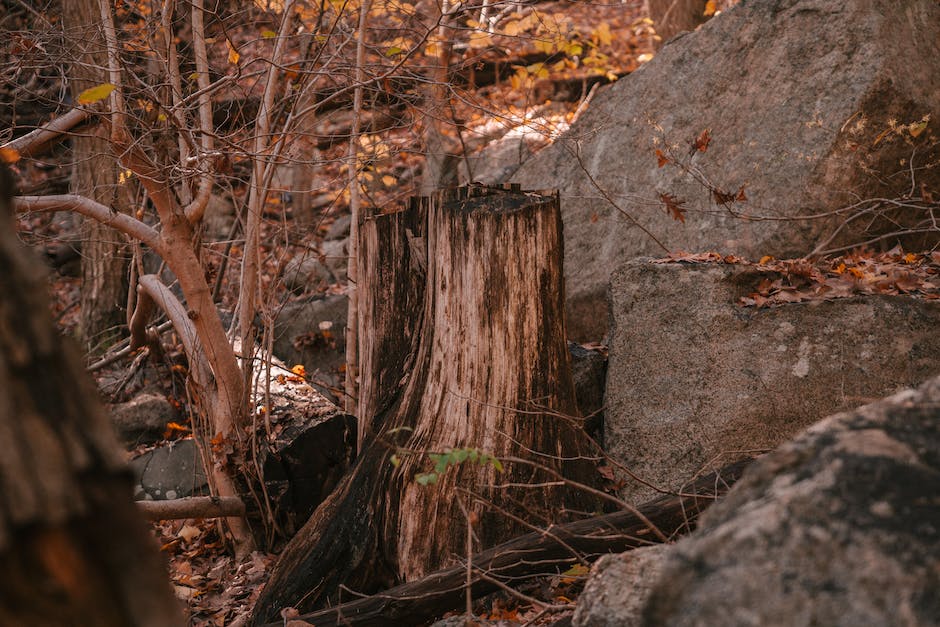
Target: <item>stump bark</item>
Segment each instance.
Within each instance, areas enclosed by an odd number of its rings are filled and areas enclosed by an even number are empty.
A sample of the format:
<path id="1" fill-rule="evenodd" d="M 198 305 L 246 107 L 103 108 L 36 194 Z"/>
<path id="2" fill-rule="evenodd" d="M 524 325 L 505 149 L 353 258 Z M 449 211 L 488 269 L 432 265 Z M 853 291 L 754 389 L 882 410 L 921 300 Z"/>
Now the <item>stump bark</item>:
<path id="1" fill-rule="evenodd" d="M 109 421 L 83 371 L 77 350 L 55 330 L 48 307 L 41 265 L 18 243 L 11 217 L 12 181 L 4 165 L 0 167 L 0 301 L 0 440 L 5 448 L 0 458 L 0 623 L 4 625 L 56 625 L 147 626 L 182 625 L 182 619 L 156 548 L 131 500 L 131 481 Z"/>
<path id="2" fill-rule="evenodd" d="M 416 578 L 524 532 L 598 510 L 595 498 L 569 486 L 562 478 L 589 485 L 597 483 L 591 449 L 578 420 L 565 333 L 561 219 L 558 196 L 476 186 L 451 190 L 413 201 L 406 211 L 365 219 L 360 230 L 360 416 L 361 451 L 353 471 L 287 547 L 254 611 L 255 625 L 271 620 L 283 606 L 312 609 L 339 598 L 340 585 L 365 593 Z M 436 469 L 430 455 L 449 452 L 452 464 Z M 414 479 L 420 472 L 436 481 L 424 486 Z M 467 544 L 467 518 L 473 522 L 473 543 Z M 471 448 L 479 451 L 474 464 Z"/>

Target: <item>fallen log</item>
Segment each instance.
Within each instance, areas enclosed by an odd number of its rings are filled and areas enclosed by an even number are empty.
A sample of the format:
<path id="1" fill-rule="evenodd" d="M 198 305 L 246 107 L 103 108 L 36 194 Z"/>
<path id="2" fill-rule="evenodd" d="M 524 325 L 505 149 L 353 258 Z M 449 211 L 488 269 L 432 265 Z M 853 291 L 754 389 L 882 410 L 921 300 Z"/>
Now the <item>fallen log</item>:
<path id="1" fill-rule="evenodd" d="M 241 517 L 245 515 L 245 505 L 241 498 L 235 497 L 224 497 L 208 496 L 156 501 L 138 501 L 137 506 L 147 520 L 170 520 L 194 518 Z"/>
<path id="2" fill-rule="evenodd" d="M 535 576 L 559 574 L 581 561 L 592 561 L 604 554 L 621 552 L 658 542 L 644 518 L 671 537 L 684 535 L 692 530 L 698 516 L 718 497 L 724 494 L 739 477 L 751 459 L 729 465 L 696 481 L 679 495 L 664 495 L 639 507 L 640 516 L 626 510 L 551 527 L 544 531 L 526 534 L 473 556 L 472 595 L 477 598 L 496 591 L 502 581 L 517 583 L 522 579 Z M 465 601 L 467 572 L 465 565 L 458 565 L 374 595 L 303 615 L 299 618 L 318 627 L 345 626 L 393 627 L 427 622 L 462 606 Z M 267 627 L 281 626 L 283 622 L 269 623 Z"/>

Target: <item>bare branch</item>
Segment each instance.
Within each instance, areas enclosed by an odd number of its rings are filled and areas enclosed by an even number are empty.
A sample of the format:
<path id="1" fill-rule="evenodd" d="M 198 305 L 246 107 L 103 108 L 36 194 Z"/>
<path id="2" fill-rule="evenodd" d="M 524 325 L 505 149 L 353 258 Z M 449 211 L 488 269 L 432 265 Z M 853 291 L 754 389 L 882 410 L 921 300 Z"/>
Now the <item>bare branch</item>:
<path id="1" fill-rule="evenodd" d="M 192 5 L 193 43 L 196 67 L 197 84 L 202 94 L 198 100 L 199 134 L 200 146 L 204 157 L 214 150 L 213 139 L 212 108 L 208 90 L 210 83 L 208 60 L 205 37 L 203 0 L 195 0 Z M 184 213 L 191 224 L 196 224 L 202 218 L 210 197 L 214 179 L 211 174 L 212 166 L 206 159 L 201 159 L 198 166 L 200 173 L 199 189 L 195 199 L 185 207 Z"/>
<path id="2" fill-rule="evenodd" d="M 196 366 L 200 363 L 204 363 L 197 353 L 199 342 L 194 326 L 188 315 L 185 307 L 162 281 L 155 275 L 144 275 L 139 279 L 140 303 L 150 299 L 166 313 L 180 338 L 190 366 L 190 371 L 195 377 L 202 370 Z M 196 380 L 197 384 L 205 385 L 206 381 Z"/>
<path id="3" fill-rule="evenodd" d="M 93 110 L 82 108 L 75 108 L 65 114 L 54 119 L 42 126 L 26 134 L 3 145 L 2 147 L 15 150 L 23 157 L 37 156 L 50 142 L 57 140 L 70 130 L 88 120 L 93 114 Z"/>
<path id="4" fill-rule="evenodd" d="M 246 508 L 241 498 L 232 496 L 223 497 L 209 496 L 156 501 L 137 501 L 137 507 L 148 520 L 167 520 L 193 518 L 239 517 L 244 516 Z"/>
<path id="5" fill-rule="evenodd" d="M 125 117 L 126 113 L 121 76 L 119 50 L 115 25 L 109 0 L 99 0 L 99 8 L 107 49 L 109 79 L 114 88 L 109 97 L 112 113 L 111 119 L 112 123 L 112 138 L 116 140 L 122 137 L 126 133 L 125 124 Z"/>
<path id="6" fill-rule="evenodd" d="M 257 305 L 257 298 L 259 263 L 259 245 L 261 216 L 267 193 L 267 188 L 264 184 L 266 169 L 264 155 L 270 129 L 278 74 L 278 67 L 282 60 L 293 13 L 294 0 L 287 0 L 284 5 L 281 22 L 266 81 L 263 98 L 255 121 L 253 168 L 250 183 L 244 233 L 245 237 L 244 253 L 240 278 L 241 290 L 237 311 L 237 328 L 243 347 L 252 346 L 253 321 Z M 250 369 L 250 361 L 245 360 L 245 368 Z"/>
<path id="7" fill-rule="evenodd" d="M 127 349 L 132 352 L 148 343 L 147 330 L 147 326 L 153 314 L 155 307 L 154 301 L 149 291 L 145 289 L 139 282 L 137 288 L 138 295 L 135 308 L 129 322 L 130 338 L 130 343 Z"/>
<path id="8" fill-rule="evenodd" d="M 128 215 L 113 210 L 102 204 L 83 196 L 72 194 L 64 195 L 36 196 L 20 196 L 14 198 L 14 206 L 17 212 L 42 211 L 73 211 L 102 223 L 146 244 L 160 254 L 164 255 L 164 247 L 158 231 L 152 227 Z"/>

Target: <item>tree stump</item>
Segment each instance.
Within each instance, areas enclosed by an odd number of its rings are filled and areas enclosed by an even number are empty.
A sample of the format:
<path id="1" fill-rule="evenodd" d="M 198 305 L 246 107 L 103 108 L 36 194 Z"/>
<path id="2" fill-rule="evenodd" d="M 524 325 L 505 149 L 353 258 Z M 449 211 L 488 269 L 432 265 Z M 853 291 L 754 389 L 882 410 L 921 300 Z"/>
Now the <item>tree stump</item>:
<path id="1" fill-rule="evenodd" d="M 76 348 L 61 338 L 53 325 L 45 292 L 43 266 L 18 243 L 11 217 L 12 181 L 5 166 L 0 166 L 0 301 L 0 440 L 4 447 L 0 462 L 0 625 L 45 625 L 156 626 L 182 624 L 182 618 L 168 583 L 166 571 L 131 498 L 131 481 L 111 426 L 83 369 Z"/>
<path id="2" fill-rule="evenodd" d="M 351 474 L 311 518 L 285 550 L 254 611 L 255 625 L 268 621 L 287 605 L 308 610 L 337 599 L 341 585 L 364 593 L 413 579 L 534 528 L 572 519 L 576 513 L 597 511 L 595 499 L 566 485 L 562 477 L 586 484 L 597 483 L 591 449 L 578 420 L 565 333 L 561 221 L 558 196 L 474 186 L 415 200 L 406 211 L 365 219 L 360 230 L 360 455 Z M 473 546 L 467 544 L 467 518 L 473 523 Z M 436 469 L 428 453 L 441 455 Z"/>

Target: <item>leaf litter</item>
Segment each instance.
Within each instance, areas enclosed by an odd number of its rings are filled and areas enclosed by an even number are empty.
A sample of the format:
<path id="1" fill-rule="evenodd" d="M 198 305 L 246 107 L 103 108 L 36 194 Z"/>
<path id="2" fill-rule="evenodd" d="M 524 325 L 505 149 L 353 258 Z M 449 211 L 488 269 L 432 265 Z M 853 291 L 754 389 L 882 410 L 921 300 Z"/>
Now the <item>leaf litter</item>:
<path id="1" fill-rule="evenodd" d="M 907 296 L 930 300 L 940 300 L 940 252 L 912 253 L 896 248 L 883 253 L 855 252 L 842 256 L 814 261 L 805 259 L 778 260 L 766 255 L 756 263 L 733 255 L 723 255 L 716 252 L 690 253 L 678 252 L 657 260 L 652 263 L 722 263 L 749 267 L 766 274 L 759 282 L 755 291 L 739 299 L 740 306 L 761 308 L 796 303 L 830 300 L 869 295 L 884 295 Z"/>

